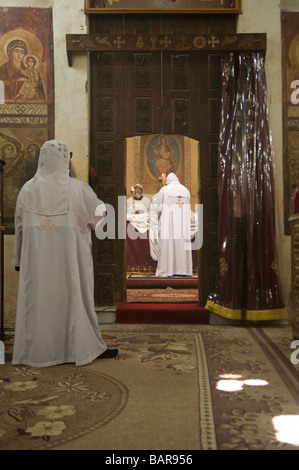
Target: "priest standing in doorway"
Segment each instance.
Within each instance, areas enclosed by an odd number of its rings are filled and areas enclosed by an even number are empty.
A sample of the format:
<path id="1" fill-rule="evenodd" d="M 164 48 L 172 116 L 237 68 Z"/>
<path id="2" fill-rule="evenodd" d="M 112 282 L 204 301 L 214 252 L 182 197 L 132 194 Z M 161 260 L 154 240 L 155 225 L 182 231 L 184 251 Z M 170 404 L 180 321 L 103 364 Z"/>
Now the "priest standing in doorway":
<path id="1" fill-rule="evenodd" d="M 193 272 L 192 265 L 192 258 L 190 224 L 191 209 L 190 204 L 190 192 L 185 186 L 181 184 L 178 178 L 174 173 L 170 173 L 166 179 L 166 185 L 162 187 L 154 199 L 155 206 L 158 213 L 159 221 L 159 237 L 158 260 L 156 276 L 165 277 L 177 275 L 180 276 L 192 276 Z"/>

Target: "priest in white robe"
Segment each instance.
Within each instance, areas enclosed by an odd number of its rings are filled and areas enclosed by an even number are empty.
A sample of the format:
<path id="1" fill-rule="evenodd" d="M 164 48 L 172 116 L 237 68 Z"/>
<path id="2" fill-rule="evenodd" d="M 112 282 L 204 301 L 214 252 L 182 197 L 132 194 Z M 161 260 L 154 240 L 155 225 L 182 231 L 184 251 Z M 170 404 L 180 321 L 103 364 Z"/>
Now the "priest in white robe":
<path id="1" fill-rule="evenodd" d="M 132 189 L 133 195 L 130 196 L 127 200 L 127 214 L 129 215 L 134 214 L 138 214 L 147 213 L 150 209 L 151 200 L 146 196 L 143 195 L 143 188 L 141 184 L 136 184 Z"/>
<path id="2" fill-rule="evenodd" d="M 188 189 L 182 185 L 177 177 L 174 173 L 170 173 L 166 179 L 166 185 L 162 187 L 154 199 L 158 214 L 159 219 L 158 236 L 158 260 L 156 276 L 165 277 L 177 275 L 186 276 L 192 276 L 193 272 L 191 244 L 190 218 L 191 214 L 190 197 L 190 193 Z"/>
<path id="3" fill-rule="evenodd" d="M 34 177 L 23 186 L 17 200 L 15 218 L 15 241 L 14 264 L 19 273 L 19 285 L 14 346 L 12 363 L 28 365 L 34 367 L 46 367 L 66 363 L 74 363 L 78 366 L 88 364 L 97 358 L 116 357 L 118 350 L 108 348 L 100 333 L 94 303 L 94 283 L 91 233 L 99 219 L 95 215 L 96 208 L 102 203 L 88 184 L 75 178 L 69 177 L 69 164 L 70 154 L 66 146 L 56 140 L 46 141 L 41 148 L 37 172 Z"/>

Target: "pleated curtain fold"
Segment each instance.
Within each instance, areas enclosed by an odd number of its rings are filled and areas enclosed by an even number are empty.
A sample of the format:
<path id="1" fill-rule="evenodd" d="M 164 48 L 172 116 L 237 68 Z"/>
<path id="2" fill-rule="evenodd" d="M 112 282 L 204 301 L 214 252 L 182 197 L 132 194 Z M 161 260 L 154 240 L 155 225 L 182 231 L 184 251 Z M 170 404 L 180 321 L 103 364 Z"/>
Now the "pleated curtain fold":
<path id="1" fill-rule="evenodd" d="M 219 179 L 218 186 L 219 208 L 219 273 L 215 287 L 207 299 L 206 308 L 217 314 L 230 319 L 259 321 L 287 318 L 279 278 L 275 234 L 275 209 L 271 135 L 269 127 L 266 82 L 264 64 L 264 52 L 230 52 L 225 55 L 222 71 L 222 102 L 219 150 Z"/>

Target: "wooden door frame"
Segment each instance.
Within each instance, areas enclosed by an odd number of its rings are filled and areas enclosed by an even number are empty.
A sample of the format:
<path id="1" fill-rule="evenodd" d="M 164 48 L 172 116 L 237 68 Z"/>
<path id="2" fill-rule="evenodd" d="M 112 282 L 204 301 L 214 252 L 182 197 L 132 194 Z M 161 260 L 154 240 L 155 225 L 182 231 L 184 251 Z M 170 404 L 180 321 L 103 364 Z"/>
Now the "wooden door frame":
<path id="1" fill-rule="evenodd" d="M 66 34 L 66 40 L 68 63 L 72 67 L 72 56 L 76 53 L 99 52 L 151 52 L 156 51 L 176 53 L 200 52 L 223 53 L 227 51 L 244 51 L 242 50 L 262 51 L 266 51 L 266 34 L 232 34 L 218 35 L 214 34 L 188 35 L 145 35 L 136 37 L 134 34 L 111 34 L 104 36 L 100 34 Z M 203 304 L 208 293 L 206 288 L 202 286 L 200 292 L 202 299 Z M 122 135 L 123 144 L 121 146 L 125 152 L 125 139 L 133 135 Z M 188 136 L 200 142 L 200 136 Z M 206 193 L 199 199 L 204 205 Z M 199 255 L 200 260 L 203 255 L 201 249 Z M 126 269 L 124 275 L 126 278 Z"/>

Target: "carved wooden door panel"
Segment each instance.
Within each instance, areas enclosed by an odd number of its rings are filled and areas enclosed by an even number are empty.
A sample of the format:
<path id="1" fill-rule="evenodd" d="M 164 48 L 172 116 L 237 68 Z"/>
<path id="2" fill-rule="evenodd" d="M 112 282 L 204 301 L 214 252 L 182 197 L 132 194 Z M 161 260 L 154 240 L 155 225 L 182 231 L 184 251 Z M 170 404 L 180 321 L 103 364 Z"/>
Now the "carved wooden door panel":
<path id="1" fill-rule="evenodd" d="M 199 117 L 199 66 L 198 53 L 176 54 L 168 52 L 152 52 L 144 53 L 143 52 L 124 53 L 124 99 L 126 114 L 124 125 L 124 137 L 158 133 L 171 134 L 179 134 L 198 139 L 199 135 L 198 121 Z"/>
<path id="2" fill-rule="evenodd" d="M 124 53 L 124 85 L 125 89 L 124 98 L 124 105 L 126 110 L 126 114 L 124 124 L 124 136 L 127 137 L 158 133 L 161 132 L 162 126 L 161 78 L 161 52 L 152 52 L 144 53 L 136 51 Z"/>
<path id="3" fill-rule="evenodd" d="M 111 306 L 124 302 L 126 294 L 125 279 L 126 265 L 125 261 L 124 240 L 118 237 L 118 232 L 121 227 L 118 221 L 118 196 L 124 195 L 125 160 L 124 155 L 124 92 L 123 67 L 123 54 L 115 52 L 106 52 L 93 55 L 91 63 L 91 76 L 90 76 L 92 91 L 90 129 L 91 127 L 90 150 L 90 175 L 95 171 L 97 177 L 90 177 L 90 183 L 99 198 L 115 210 L 115 233 L 102 240 L 93 237 L 95 284 L 95 302 L 96 306 L 106 305 Z"/>
<path id="4" fill-rule="evenodd" d="M 215 71 L 220 74 L 220 55 L 192 52 L 178 54 L 169 52 L 144 52 L 135 51 L 122 53 L 114 52 L 96 53 L 92 59 L 91 78 L 93 99 L 91 105 L 91 170 L 95 170 L 98 176 L 90 182 L 101 199 L 114 207 L 116 224 L 115 239 L 94 240 L 95 276 L 95 293 L 96 305 L 116 305 L 126 301 L 126 261 L 125 240 L 118 237 L 118 196 L 125 194 L 125 137 L 158 133 L 184 135 L 200 141 L 200 164 L 199 179 L 201 191 L 200 202 L 204 204 L 204 248 L 199 257 L 199 297 L 204 302 L 206 296 L 213 287 L 214 276 L 217 266 L 217 168 L 216 164 L 220 109 L 220 80 L 214 80 Z"/>
<path id="5" fill-rule="evenodd" d="M 198 140 L 199 136 L 199 66 L 198 53 L 191 52 L 185 53 L 163 52 L 162 59 L 162 77 L 161 90 L 163 102 L 163 133 L 168 134 L 179 134 L 193 138 Z"/>

